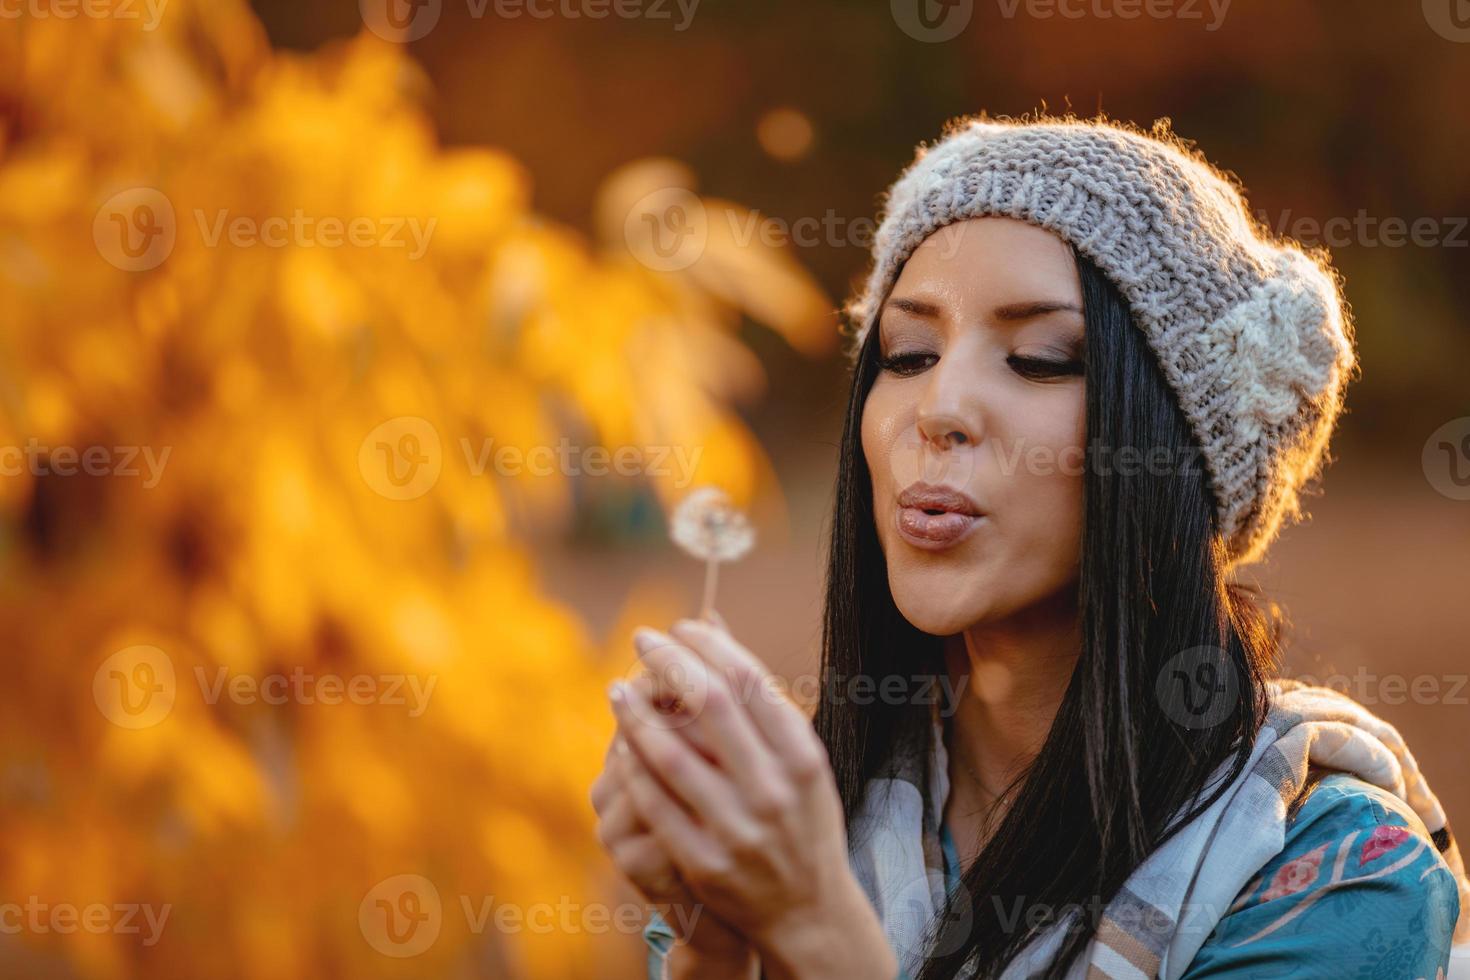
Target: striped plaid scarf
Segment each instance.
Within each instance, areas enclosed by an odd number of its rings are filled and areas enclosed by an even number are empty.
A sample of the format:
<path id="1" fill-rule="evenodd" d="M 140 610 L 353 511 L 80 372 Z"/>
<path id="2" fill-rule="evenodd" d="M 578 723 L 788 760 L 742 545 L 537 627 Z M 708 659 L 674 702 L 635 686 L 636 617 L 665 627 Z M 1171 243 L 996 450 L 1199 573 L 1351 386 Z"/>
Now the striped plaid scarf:
<path id="1" fill-rule="evenodd" d="M 1309 765 L 1349 772 L 1402 798 L 1422 820 L 1458 883 L 1461 911 L 1455 930 L 1451 977 L 1470 952 L 1470 884 L 1443 811 L 1399 733 L 1349 697 L 1329 689 L 1283 680 L 1270 683 L 1270 710 L 1246 766 L 1221 797 L 1154 852 L 1132 874 L 1107 906 L 1091 944 L 1066 973 L 1067 978 L 1179 978 L 1239 893 L 1284 846 L 1288 808 L 1304 789 Z M 848 846 L 852 868 L 878 912 L 890 944 L 909 976 L 917 976 L 927 956 L 951 952 L 953 948 L 931 947 L 945 902 L 944 863 L 939 828 L 948 794 L 947 760 L 941 720 L 935 717 L 927 796 L 920 791 L 922 772 L 917 751 L 895 751 L 887 776 L 870 780 L 863 807 L 853 822 Z M 1078 911 L 1035 938 L 1003 972 L 1003 980 L 1033 976 L 1046 971 Z M 1206 797 L 1228 773 L 1228 760 L 1206 786 Z M 948 914 L 967 917 L 969 910 L 960 906 Z"/>

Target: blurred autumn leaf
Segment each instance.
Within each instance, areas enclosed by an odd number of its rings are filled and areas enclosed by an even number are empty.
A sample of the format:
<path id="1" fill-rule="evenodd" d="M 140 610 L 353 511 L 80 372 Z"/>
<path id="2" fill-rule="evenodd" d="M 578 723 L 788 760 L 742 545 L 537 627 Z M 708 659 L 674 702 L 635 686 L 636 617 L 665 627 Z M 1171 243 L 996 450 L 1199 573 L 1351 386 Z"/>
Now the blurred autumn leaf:
<path id="1" fill-rule="evenodd" d="M 633 477 L 669 508 L 691 482 L 721 484 L 738 502 L 772 489 L 767 459 L 733 408 L 763 389 L 761 365 L 736 337 L 743 316 L 761 321 L 807 355 L 832 349 L 831 303 L 784 251 L 730 238 L 732 204 L 694 197 L 710 228 L 701 253 L 682 269 L 649 268 L 626 233 L 641 199 L 692 183 L 671 161 L 642 161 L 608 179 L 595 244 L 530 212 L 530 175 L 494 149 L 441 149 L 426 118 L 426 80 L 401 50 L 368 34 L 305 56 L 277 53 L 239 0 L 172 0 L 155 32 L 118 18 L 22 18 L 0 31 L 0 526 L 0 608 L 7 679 L 0 691 L 0 892 L 52 907 L 144 903 L 170 911 L 158 943 L 118 930 L 29 929 L 0 943 L 0 961 L 40 974 L 93 977 L 603 976 L 608 941 L 590 928 L 498 929 L 461 908 L 460 896 L 518 907 L 606 899 L 586 796 L 610 731 L 601 689 L 626 667 L 624 636 L 597 637 L 538 588 L 531 537 L 569 527 L 574 475 L 487 469 L 481 447 L 550 447 L 564 439 L 647 455 L 661 448 L 697 449 L 693 473 L 644 466 Z M 433 940 L 409 959 L 382 950 L 373 915 L 429 915 L 419 895 L 380 893 L 405 874 L 431 882 L 440 901 Z M 367 686 L 333 702 L 328 678 Z"/>

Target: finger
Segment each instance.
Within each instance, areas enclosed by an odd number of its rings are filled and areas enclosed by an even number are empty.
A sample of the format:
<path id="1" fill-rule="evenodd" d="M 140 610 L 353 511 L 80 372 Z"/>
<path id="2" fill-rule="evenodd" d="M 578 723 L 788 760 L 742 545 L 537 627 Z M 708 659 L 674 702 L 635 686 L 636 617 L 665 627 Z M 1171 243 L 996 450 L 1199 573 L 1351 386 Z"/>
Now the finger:
<path id="1" fill-rule="evenodd" d="M 672 686 L 666 684 L 661 687 L 659 680 L 654 674 L 646 670 L 629 682 L 645 694 L 648 701 L 654 704 L 659 714 L 658 724 L 682 733 L 704 757 L 712 761 L 717 761 L 714 748 L 705 734 L 693 722 L 693 717 L 685 704 L 676 711 L 666 711 L 661 705 L 666 702 L 672 703 L 678 699 Z M 685 694 L 690 693 L 686 687 Z"/>
<path id="2" fill-rule="evenodd" d="M 616 781 L 618 798 L 626 802 L 635 832 L 640 833 L 647 832 L 649 828 L 632 805 L 627 788 L 628 782 L 632 775 L 632 767 L 637 764 L 636 757 L 620 733 L 615 742 L 616 751 L 612 764 L 612 772 Z"/>
<path id="3" fill-rule="evenodd" d="M 638 817 L 648 828 L 677 868 L 695 867 L 702 856 L 715 853 L 716 843 L 709 831 L 697 825 L 690 813 L 683 808 L 644 766 L 629 766 L 626 783 L 628 796 Z"/>
<path id="4" fill-rule="evenodd" d="M 748 713 L 768 745 L 782 754 L 794 747 L 810 748 L 818 740 L 807 717 L 783 694 L 776 676 L 725 629 L 699 620 L 678 620 L 671 629 L 673 636 L 703 659 L 715 674 L 731 678 L 734 688 L 751 693 L 750 698 L 742 698 Z"/>
<path id="5" fill-rule="evenodd" d="M 600 815 L 615 797 L 623 793 L 619 764 L 623 754 L 617 750 L 623 736 L 616 729 L 605 753 L 603 769 L 595 779 L 589 791 L 589 795 L 594 811 Z"/>
<path id="6" fill-rule="evenodd" d="M 687 647 L 667 635 L 645 627 L 634 633 L 641 656 L 650 673 L 682 684 L 686 692 L 684 699 L 692 723 L 687 727 L 697 728 L 705 738 L 718 762 L 744 792 L 753 791 L 760 773 L 768 771 L 773 764 L 767 744 L 740 703 L 741 696 L 729 686 L 720 672 Z"/>
<path id="7" fill-rule="evenodd" d="M 672 795 L 705 825 L 728 830 L 742 812 L 731 782 L 676 733 L 647 724 L 640 716 L 652 707 L 641 690 L 627 685 L 614 685 L 610 695 L 620 728 L 635 759 L 624 759 L 625 790 L 631 780 L 645 771 L 662 783 Z"/>
<path id="8" fill-rule="evenodd" d="M 685 708 L 697 706 L 709 681 L 707 676 L 708 670 L 698 657 L 679 657 L 677 651 L 662 650 L 667 646 L 679 646 L 670 637 L 646 627 L 641 627 L 634 632 L 635 651 L 646 670 L 638 679 L 652 686 L 648 691 L 653 701 L 662 710 L 672 707 Z M 689 718 L 687 712 L 670 719 L 669 727 L 688 726 Z M 653 650 L 657 655 L 650 661 L 649 655 Z"/>
<path id="9" fill-rule="evenodd" d="M 613 860 L 622 873 L 627 877 L 651 899 L 661 900 L 682 893 L 682 885 L 676 869 L 657 839 L 650 832 L 620 840 L 609 850 Z"/>
<path id="10" fill-rule="evenodd" d="M 675 679 L 653 674 L 645 670 L 627 683 L 640 685 L 652 701 L 663 711 L 671 712 L 681 706 L 683 698 L 688 693 L 687 686 L 677 686 Z"/>
<path id="11" fill-rule="evenodd" d="M 608 804 L 605 810 L 600 814 L 597 829 L 598 841 L 609 851 L 621 840 L 647 833 L 647 829 L 638 817 L 630 799 L 626 793 L 619 793 Z"/>
<path id="12" fill-rule="evenodd" d="M 610 744 L 608 755 L 603 768 L 590 787 L 589 798 L 594 811 L 600 816 L 616 791 L 615 779 L 612 770 L 615 763 L 615 757 Z"/>

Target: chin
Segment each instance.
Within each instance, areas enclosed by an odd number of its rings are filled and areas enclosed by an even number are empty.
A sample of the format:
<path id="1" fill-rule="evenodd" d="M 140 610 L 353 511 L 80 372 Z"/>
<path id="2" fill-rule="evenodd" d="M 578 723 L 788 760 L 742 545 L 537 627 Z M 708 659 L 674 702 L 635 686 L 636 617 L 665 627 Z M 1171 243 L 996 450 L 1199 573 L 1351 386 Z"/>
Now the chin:
<path id="1" fill-rule="evenodd" d="M 885 536 L 880 542 L 887 558 L 888 584 L 896 607 L 909 623 L 923 632 L 938 636 L 947 636 L 961 632 L 985 617 L 989 611 L 986 597 L 995 593 L 982 587 L 985 575 L 982 563 L 954 551 L 938 555 L 914 549 L 900 539 Z"/>
<path id="2" fill-rule="evenodd" d="M 927 575 L 903 575 L 896 580 L 890 576 L 890 588 L 896 607 L 909 623 L 923 632 L 938 636 L 947 636 L 961 632 L 985 617 L 986 613 L 982 603 L 970 591 L 971 582 L 963 594 L 954 588 L 952 571 L 944 577 L 950 581 L 931 581 Z"/>
<path id="3" fill-rule="evenodd" d="M 916 628 L 931 635 L 949 636 L 979 625 L 1004 622 L 1030 608 L 1063 600 L 1071 609 L 1075 604 L 1076 570 L 1030 566 L 1024 559 L 1006 558 L 994 562 L 991 557 L 937 563 L 927 554 L 917 556 L 905 555 L 888 564 L 888 584 L 897 610 Z"/>

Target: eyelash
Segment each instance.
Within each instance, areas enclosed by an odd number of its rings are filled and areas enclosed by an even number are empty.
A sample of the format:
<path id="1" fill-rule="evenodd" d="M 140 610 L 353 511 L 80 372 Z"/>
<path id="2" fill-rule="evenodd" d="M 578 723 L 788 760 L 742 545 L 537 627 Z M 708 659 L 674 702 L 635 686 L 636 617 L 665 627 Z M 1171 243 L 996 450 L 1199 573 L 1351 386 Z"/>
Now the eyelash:
<path id="1" fill-rule="evenodd" d="M 912 366 L 915 361 L 936 357 L 932 353 L 920 351 L 913 351 L 880 357 L 879 364 L 882 370 L 903 376 L 911 376 L 919 373 L 924 368 L 916 368 Z"/>
<path id="2" fill-rule="evenodd" d="M 1007 363 L 1021 376 L 1035 378 L 1054 378 L 1084 375 L 1084 366 L 1081 360 L 1075 359 L 1060 360 L 1044 358 L 1033 358 L 1014 355 L 1006 359 Z"/>
<path id="3" fill-rule="evenodd" d="M 1018 375 L 1033 380 L 1083 375 L 1084 363 L 1077 359 L 1060 360 L 1012 355 L 1007 358 L 1007 363 Z M 915 362 L 933 358 L 937 360 L 937 355 L 922 351 L 901 353 L 879 358 L 880 369 L 905 377 L 916 375 L 930 365 L 915 366 Z"/>

